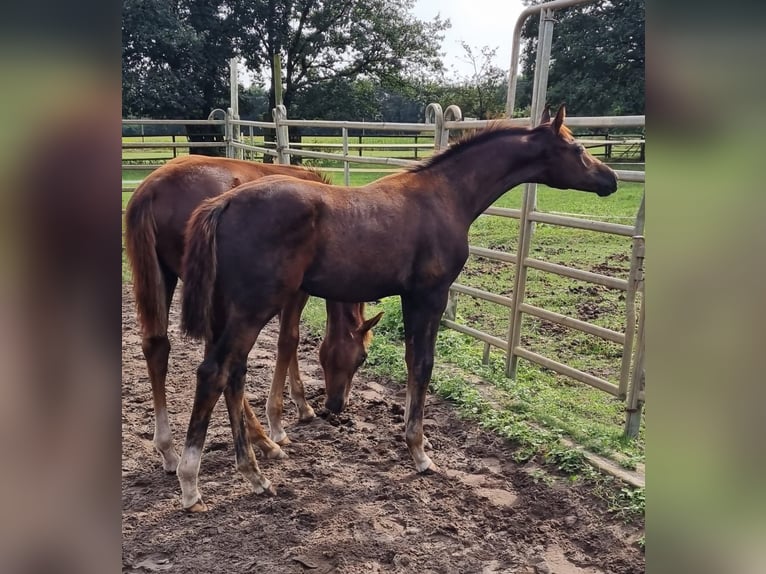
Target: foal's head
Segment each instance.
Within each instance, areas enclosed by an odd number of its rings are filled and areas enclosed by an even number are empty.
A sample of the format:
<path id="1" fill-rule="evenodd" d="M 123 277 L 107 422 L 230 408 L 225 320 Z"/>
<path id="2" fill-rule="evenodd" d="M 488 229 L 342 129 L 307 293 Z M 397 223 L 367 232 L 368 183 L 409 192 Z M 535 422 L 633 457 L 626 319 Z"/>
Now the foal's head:
<path id="1" fill-rule="evenodd" d="M 320 362 L 324 371 L 326 394 L 326 408 L 336 414 L 341 413 L 347 404 L 353 376 L 367 358 L 367 350 L 372 338 L 371 329 L 378 323 L 382 316 L 382 312 L 364 321 L 364 303 L 354 304 L 354 313 L 347 313 L 349 304 L 335 304 L 339 307 L 346 307 L 334 313 L 328 306 L 328 329 L 319 350 Z"/>
<path id="2" fill-rule="evenodd" d="M 552 121 L 547 110 L 543 113 L 542 122 L 533 132 L 545 148 L 545 170 L 540 182 L 555 188 L 564 189 L 574 189 L 596 193 L 603 198 L 617 191 L 617 180 L 615 171 L 587 152 L 583 146 L 575 141 L 570 130 L 563 125 L 566 113 L 562 105 Z"/>

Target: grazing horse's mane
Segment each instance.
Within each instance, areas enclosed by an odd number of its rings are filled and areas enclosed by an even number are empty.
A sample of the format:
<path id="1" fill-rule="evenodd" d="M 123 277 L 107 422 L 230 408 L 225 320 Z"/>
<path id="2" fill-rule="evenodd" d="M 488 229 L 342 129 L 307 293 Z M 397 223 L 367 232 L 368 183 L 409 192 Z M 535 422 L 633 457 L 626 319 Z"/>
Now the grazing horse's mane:
<path id="1" fill-rule="evenodd" d="M 311 167 L 309 168 L 303 168 L 308 171 L 313 173 L 319 177 L 323 183 L 330 185 L 333 183 L 331 177 L 327 174 L 322 172 L 316 168 Z"/>
<path id="2" fill-rule="evenodd" d="M 440 164 L 444 161 L 453 158 L 453 156 L 475 145 L 481 144 L 506 135 L 528 133 L 529 128 L 510 125 L 507 120 L 490 121 L 483 129 L 475 133 L 469 133 L 460 137 L 451 145 L 443 151 L 434 155 L 420 163 L 412 167 L 407 171 L 414 172 L 419 172 Z M 562 125 L 559 132 L 560 136 L 569 141 L 573 140 L 573 135 L 570 129 L 566 125 Z"/>

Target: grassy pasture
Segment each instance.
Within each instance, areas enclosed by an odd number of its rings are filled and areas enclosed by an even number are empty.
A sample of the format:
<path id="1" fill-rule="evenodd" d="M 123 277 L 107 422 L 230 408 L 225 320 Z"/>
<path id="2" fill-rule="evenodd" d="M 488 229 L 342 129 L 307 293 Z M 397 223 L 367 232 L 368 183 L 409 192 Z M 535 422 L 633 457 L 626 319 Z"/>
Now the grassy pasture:
<path id="1" fill-rule="evenodd" d="M 441 329 L 437 342 L 437 360 L 431 388 L 456 402 L 465 415 L 519 443 L 519 460 L 556 456 L 559 437 L 565 436 L 598 453 L 618 456 L 627 468 L 644 461 L 644 423 L 637 441 L 623 439 L 624 404 L 609 395 L 521 360 L 517 379 L 513 382 L 504 376 L 505 357 L 503 352 L 492 348 L 488 365 L 481 362 L 485 344 L 448 329 Z M 542 224 L 538 224 L 532 242 L 531 257 L 627 279 L 631 241 L 627 238 Z M 526 297 L 528 303 L 620 331 L 624 330 L 624 293 L 534 270 L 529 270 Z M 616 383 L 620 364 L 620 348 L 615 344 L 525 315 L 522 332 L 522 346 Z M 542 211 L 583 215 L 589 218 L 627 224 L 633 223 L 643 190 L 643 184 L 621 183 L 617 193 L 605 199 L 586 193 L 551 189 L 541 186 L 538 192 L 538 208 Z M 406 381 L 401 321 L 398 296 L 368 307 L 368 317 L 381 309 L 387 313 L 376 331 L 368 362 L 362 369 L 368 374 Z M 515 269 L 513 265 L 471 256 L 457 282 L 503 295 L 511 296 Z M 460 294 L 456 321 L 507 340 L 509 309 Z M 513 252 L 517 251 L 518 220 L 494 216 L 481 216 L 470 229 L 470 244 Z M 304 314 L 304 328 L 321 335 L 325 322 L 323 301 L 311 298 Z M 506 193 L 495 205 L 501 207 L 521 207 L 521 186 Z M 363 150 L 367 157 L 412 157 L 412 150 Z M 351 186 L 359 186 L 385 175 L 377 172 L 351 173 Z M 150 170 L 123 170 L 123 187 L 135 187 L 127 182 L 143 179 Z M 306 159 L 304 164 L 319 167 L 342 167 L 342 161 Z M 168 154 L 167 150 L 123 150 L 124 159 L 145 157 L 145 152 Z M 364 143 L 410 143 L 413 138 L 366 138 Z M 340 143 L 340 138 L 305 138 L 306 143 Z M 343 172 L 330 172 L 334 183 L 343 183 Z M 123 279 L 130 280 L 123 253 Z M 123 192 L 123 210 L 131 193 Z M 473 381 L 483 380 L 481 393 Z M 418 150 L 421 158 L 431 150 Z"/>

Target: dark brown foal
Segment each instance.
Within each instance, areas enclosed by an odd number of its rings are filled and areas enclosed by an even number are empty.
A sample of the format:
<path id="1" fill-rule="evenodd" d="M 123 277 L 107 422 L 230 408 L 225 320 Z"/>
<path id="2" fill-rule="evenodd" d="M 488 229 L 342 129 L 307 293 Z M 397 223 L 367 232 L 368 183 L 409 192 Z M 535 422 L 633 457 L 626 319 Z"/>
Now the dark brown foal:
<path id="1" fill-rule="evenodd" d="M 165 385 L 170 347 L 167 334 L 169 308 L 181 270 L 185 226 L 193 211 L 203 200 L 215 197 L 238 185 L 272 175 L 285 175 L 311 181 L 326 182 L 322 174 L 302 168 L 202 156 L 185 156 L 170 161 L 150 174 L 135 191 L 126 209 L 126 246 L 133 277 L 134 293 L 143 336 L 142 347 L 147 363 L 152 390 L 155 418 L 154 444 L 162 459 L 163 469 L 175 473 L 179 459 L 175 450 L 167 413 Z M 298 322 L 308 296 L 303 293 L 296 295 L 282 310 L 277 362 L 267 410 L 271 436 L 267 436 L 247 401 L 242 401 L 250 439 L 269 459 L 285 456 L 279 445 L 288 442 L 281 420 L 283 405 L 282 398 L 286 373 L 290 374 L 290 395 L 298 409 L 299 420 L 306 421 L 314 417 L 314 411 L 306 400 L 297 362 Z M 356 318 L 353 323 L 345 322 L 341 326 L 357 334 L 354 338 L 340 337 L 330 343 L 333 352 L 322 361 L 328 386 L 327 400 L 334 404 L 348 389 L 336 389 L 335 380 L 342 376 L 349 386 L 356 369 L 347 370 L 367 348 L 361 343 L 373 323 L 364 323 L 362 303 L 345 304 L 327 301 L 328 321 L 340 315 Z"/>
<path id="2" fill-rule="evenodd" d="M 333 300 L 368 301 L 396 294 L 402 299 L 408 378 L 405 412 L 405 440 L 419 473 L 434 467 L 424 450 L 423 417 L 427 387 L 433 367 L 435 340 L 450 286 L 460 272 L 468 256 L 468 231 L 472 222 L 507 190 L 523 182 L 535 182 L 562 189 L 577 189 L 607 196 L 617 190 L 616 174 L 577 143 L 563 123 L 565 113 L 562 106 L 555 119 L 533 129 L 509 127 L 500 122 L 404 173 L 389 176 L 356 189 L 279 177 L 246 184 L 202 205 L 195 213 L 187 229 L 181 326 L 189 335 L 213 341 L 210 350 L 197 372 L 197 395 L 178 472 L 184 509 L 205 510 L 196 481 L 211 408 L 223 392 L 230 412 L 238 469 L 252 482 L 257 492 L 268 488 L 268 480 L 261 475 L 244 428 L 241 410 L 245 359 L 264 325 L 300 291 Z"/>

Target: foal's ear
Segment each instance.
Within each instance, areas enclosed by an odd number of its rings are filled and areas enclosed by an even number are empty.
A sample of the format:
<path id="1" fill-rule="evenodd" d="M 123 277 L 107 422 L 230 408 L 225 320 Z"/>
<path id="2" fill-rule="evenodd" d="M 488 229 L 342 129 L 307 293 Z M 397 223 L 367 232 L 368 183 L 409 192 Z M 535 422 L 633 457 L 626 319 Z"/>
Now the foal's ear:
<path id="1" fill-rule="evenodd" d="M 381 319 L 384 313 L 380 311 L 378 314 L 371 318 L 364 321 L 362 325 L 360 326 L 359 330 L 361 333 L 365 333 L 371 330 Z"/>
<path id="2" fill-rule="evenodd" d="M 551 119 L 550 114 L 550 106 L 546 105 L 544 109 L 542 114 L 540 123 L 542 124 L 549 123 Z"/>
<path id="3" fill-rule="evenodd" d="M 553 123 L 553 129 L 554 133 L 559 134 L 560 129 L 564 122 L 566 115 L 566 111 L 565 106 L 566 105 L 562 104 L 557 113 Z"/>

